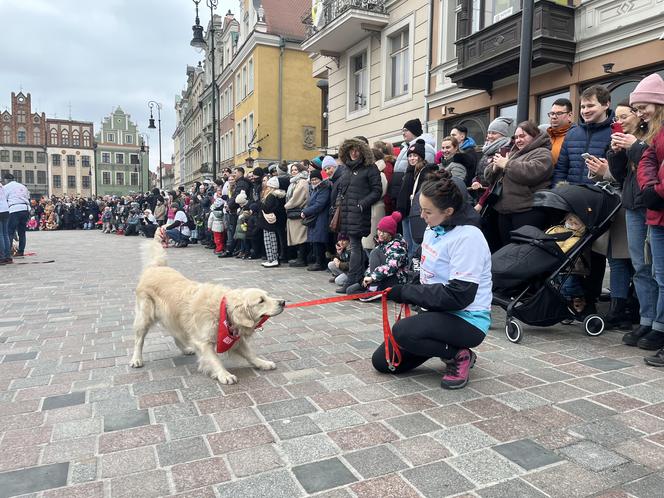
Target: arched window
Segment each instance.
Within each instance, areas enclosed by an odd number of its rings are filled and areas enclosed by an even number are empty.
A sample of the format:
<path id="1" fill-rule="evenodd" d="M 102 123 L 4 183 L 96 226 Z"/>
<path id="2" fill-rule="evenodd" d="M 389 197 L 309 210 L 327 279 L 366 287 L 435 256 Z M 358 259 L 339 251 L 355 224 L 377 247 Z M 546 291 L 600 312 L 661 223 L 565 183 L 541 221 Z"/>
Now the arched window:
<path id="1" fill-rule="evenodd" d="M 83 134 L 83 147 L 90 147 L 90 134 L 88 131 L 84 131 Z"/>
<path id="2" fill-rule="evenodd" d="M 51 145 L 58 145 L 58 136 L 57 131 L 54 127 L 50 132 L 50 139 Z"/>
<path id="3" fill-rule="evenodd" d="M 38 145 L 41 143 L 41 137 L 40 128 L 38 127 L 34 127 L 33 132 L 33 144 Z"/>
<path id="4" fill-rule="evenodd" d="M 62 130 L 61 135 L 61 142 L 63 146 L 68 145 L 69 145 L 69 134 L 67 130 Z"/>
<path id="5" fill-rule="evenodd" d="M 77 147 L 80 146 L 80 135 L 77 129 L 72 132 L 72 145 Z"/>
<path id="6" fill-rule="evenodd" d="M 17 134 L 17 142 L 21 144 L 23 144 L 27 143 L 27 137 L 25 128 L 22 127 L 18 129 Z"/>

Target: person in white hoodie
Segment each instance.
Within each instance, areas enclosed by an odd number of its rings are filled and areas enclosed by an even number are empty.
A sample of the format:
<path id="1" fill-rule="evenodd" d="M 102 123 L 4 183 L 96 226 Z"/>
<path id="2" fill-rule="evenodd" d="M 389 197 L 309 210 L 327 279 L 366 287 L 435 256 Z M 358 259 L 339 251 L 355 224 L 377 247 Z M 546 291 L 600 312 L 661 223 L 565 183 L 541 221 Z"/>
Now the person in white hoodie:
<path id="1" fill-rule="evenodd" d="M 23 257 L 26 244 L 26 227 L 29 219 L 30 207 L 30 194 L 27 188 L 22 184 L 16 181 L 11 173 L 4 173 L 3 178 L 5 183 L 4 190 L 5 198 L 8 204 L 9 210 L 8 231 L 10 242 L 13 238 L 15 233 L 18 233 L 19 243 L 18 251 L 15 256 L 18 257 Z"/>
<path id="2" fill-rule="evenodd" d="M 13 260 L 11 256 L 11 240 L 8 233 L 9 205 L 8 205 L 4 188 L 0 182 L 0 265 L 3 265 L 13 263 Z"/>

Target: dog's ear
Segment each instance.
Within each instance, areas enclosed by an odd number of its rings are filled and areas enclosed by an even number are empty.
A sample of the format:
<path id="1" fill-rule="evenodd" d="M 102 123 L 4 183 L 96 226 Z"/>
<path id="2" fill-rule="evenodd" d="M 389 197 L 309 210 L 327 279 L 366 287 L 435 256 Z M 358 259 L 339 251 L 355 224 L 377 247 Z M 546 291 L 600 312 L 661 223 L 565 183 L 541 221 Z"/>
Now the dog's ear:
<path id="1" fill-rule="evenodd" d="M 248 328 L 253 328 L 256 322 L 251 315 L 248 302 L 239 302 L 231 303 L 230 301 L 227 310 L 231 323 L 236 326 Z"/>

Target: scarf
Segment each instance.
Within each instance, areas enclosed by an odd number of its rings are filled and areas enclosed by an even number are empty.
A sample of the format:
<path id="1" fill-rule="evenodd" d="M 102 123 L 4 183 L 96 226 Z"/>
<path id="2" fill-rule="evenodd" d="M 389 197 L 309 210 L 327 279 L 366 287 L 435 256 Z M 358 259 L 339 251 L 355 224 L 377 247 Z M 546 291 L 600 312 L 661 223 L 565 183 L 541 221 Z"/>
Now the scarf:
<path id="1" fill-rule="evenodd" d="M 308 179 L 308 170 L 303 170 L 305 171 L 299 172 L 296 176 L 291 177 L 289 186 L 286 193 L 286 199 L 287 201 L 291 199 L 293 195 L 297 182 L 302 179 Z"/>
<path id="2" fill-rule="evenodd" d="M 484 156 L 493 156 L 502 147 L 509 145 L 512 139 L 508 137 L 502 137 L 492 142 L 484 144 L 482 151 Z"/>

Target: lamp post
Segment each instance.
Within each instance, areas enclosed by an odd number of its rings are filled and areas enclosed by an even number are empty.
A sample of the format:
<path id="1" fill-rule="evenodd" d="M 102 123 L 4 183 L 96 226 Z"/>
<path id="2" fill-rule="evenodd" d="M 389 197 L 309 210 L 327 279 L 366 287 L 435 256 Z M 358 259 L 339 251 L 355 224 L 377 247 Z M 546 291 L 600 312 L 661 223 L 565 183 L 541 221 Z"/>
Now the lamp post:
<path id="1" fill-rule="evenodd" d="M 140 140 L 139 158 L 140 172 L 140 179 L 139 184 L 141 185 L 143 192 L 147 192 L 150 188 L 149 181 L 149 164 L 148 167 L 148 171 L 147 176 L 143 169 L 143 161 L 146 150 L 146 140 L 147 142 L 147 148 L 149 151 L 149 136 L 141 133 L 139 134 Z M 147 177 L 147 183 L 145 178 Z"/>
<path id="2" fill-rule="evenodd" d="M 530 83 L 531 72 L 533 36 L 534 0 L 524 0 L 522 10 L 522 26 L 520 50 L 519 61 L 518 88 L 517 113 L 517 122 L 528 121 L 529 113 Z"/>
<path id="3" fill-rule="evenodd" d="M 216 160 L 217 155 L 216 144 L 216 89 L 215 66 L 214 11 L 218 4 L 218 0 L 206 0 L 206 4 L 210 10 L 210 27 L 209 31 L 210 39 L 210 48 L 209 52 L 211 59 L 212 97 L 212 177 L 214 181 L 217 177 Z M 192 27 L 193 37 L 190 43 L 192 47 L 203 50 L 207 49 L 207 43 L 203 35 L 203 28 L 200 24 L 200 20 L 198 14 L 198 5 L 202 0 L 192 0 L 196 7 L 196 14 L 195 23 Z"/>
<path id="4" fill-rule="evenodd" d="M 150 110 L 150 115 L 148 129 L 156 129 L 153 114 L 153 107 L 157 107 L 158 117 L 158 126 L 159 148 L 159 186 L 161 191 L 163 189 L 162 166 L 162 149 L 161 126 L 161 118 L 160 114 L 162 106 L 160 103 L 152 100 L 151 99 L 148 103 Z"/>

